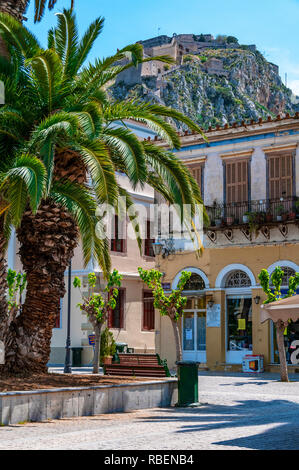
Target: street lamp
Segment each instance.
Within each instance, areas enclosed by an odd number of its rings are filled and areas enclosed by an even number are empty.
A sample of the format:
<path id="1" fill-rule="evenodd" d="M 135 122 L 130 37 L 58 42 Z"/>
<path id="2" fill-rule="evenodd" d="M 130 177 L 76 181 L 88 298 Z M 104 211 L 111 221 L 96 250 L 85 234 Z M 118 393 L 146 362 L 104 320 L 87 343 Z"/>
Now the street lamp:
<path id="1" fill-rule="evenodd" d="M 174 254 L 176 250 L 175 249 L 174 240 L 171 238 L 167 240 L 165 239 L 161 239 L 161 240 L 154 243 L 153 242 L 153 246 L 154 254 L 157 256 L 161 254 L 163 258 L 165 258 L 172 254 Z"/>
<path id="2" fill-rule="evenodd" d="M 163 246 L 161 242 L 157 241 L 152 244 L 154 253 L 157 257 L 158 256 L 161 254 Z"/>
<path id="3" fill-rule="evenodd" d="M 261 297 L 257 295 L 254 299 L 255 303 L 258 305 L 260 301 Z"/>
<path id="4" fill-rule="evenodd" d="M 64 372 L 65 373 L 72 373 L 71 364 L 71 339 L 70 335 L 71 317 L 71 283 L 72 263 L 70 259 L 68 270 L 68 301 L 67 328 L 66 348 L 66 352 Z"/>

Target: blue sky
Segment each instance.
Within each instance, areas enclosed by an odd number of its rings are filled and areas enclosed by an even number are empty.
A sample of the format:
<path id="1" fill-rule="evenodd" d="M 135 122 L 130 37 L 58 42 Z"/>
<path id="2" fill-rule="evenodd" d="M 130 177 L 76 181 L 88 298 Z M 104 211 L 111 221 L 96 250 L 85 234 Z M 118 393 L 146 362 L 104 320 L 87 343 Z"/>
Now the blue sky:
<path id="1" fill-rule="evenodd" d="M 299 0 L 214 0 L 209 2 L 205 0 L 75 0 L 75 5 L 80 31 L 83 32 L 96 16 L 102 16 L 106 19 L 103 33 L 98 39 L 91 59 L 97 56 L 102 57 L 112 54 L 119 48 L 142 39 L 146 39 L 161 34 L 171 35 L 175 33 L 210 33 L 214 35 L 225 34 L 236 36 L 242 44 L 256 44 L 259 50 L 265 55 L 266 59 L 280 65 L 280 74 L 284 82 L 286 72 L 288 76 L 288 84 L 299 96 Z M 34 26 L 33 19 L 33 0 L 31 0 L 27 15 L 28 19 L 27 26 L 39 37 L 41 42 L 45 45 L 46 31 L 56 22 L 54 12 L 70 6 L 70 0 L 58 0 L 54 10 L 47 13 L 40 24 Z"/>

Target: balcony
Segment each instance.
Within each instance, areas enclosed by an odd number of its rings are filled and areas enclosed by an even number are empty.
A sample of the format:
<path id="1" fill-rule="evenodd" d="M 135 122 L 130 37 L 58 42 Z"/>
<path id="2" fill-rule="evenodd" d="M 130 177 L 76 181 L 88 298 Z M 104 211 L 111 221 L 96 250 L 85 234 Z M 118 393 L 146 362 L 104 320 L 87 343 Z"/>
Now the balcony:
<path id="1" fill-rule="evenodd" d="M 256 236 L 261 232 L 269 241 L 271 228 L 278 228 L 285 238 L 288 233 L 288 224 L 295 224 L 299 226 L 299 198 L 295 197 L 286 197 L 278 199 L 254 200 L 246 202 L 226 204 L 220 203 L 215 203 L 211 206 L 207 206 L 206 209 L 210 219 L 210 226 L 204 229 L 211 241 L 216 242 L 217 234 L 218 231 L 224 232 L 229 241 L 233 241 L 233 229 L 237 229 L 241 230 L 247 239 L 251 240 L 254 233 Z"/>

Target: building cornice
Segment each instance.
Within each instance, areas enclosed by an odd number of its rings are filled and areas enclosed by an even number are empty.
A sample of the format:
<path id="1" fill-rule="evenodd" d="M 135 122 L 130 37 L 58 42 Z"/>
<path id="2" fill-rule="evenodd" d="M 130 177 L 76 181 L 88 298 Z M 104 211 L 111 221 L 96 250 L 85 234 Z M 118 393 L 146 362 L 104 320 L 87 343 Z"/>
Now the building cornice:
<path id="1" fill-rule="evenodd" d="M 220 155 L 221 159 L 225 160 L 232 159 L 238 159 L 251 158 L 254 150 L 253 148 L 245 151 L 238 151 L 226 153 Z"/>
<path id="2" fill-rule="evenodd" d="M 293 151 L 297 149 L 298 143 L 290 143 L 292 144 L 282 145 L 278 146 L 274 145 L 267 147 L 263 148 L 264 153 L 276 153 L 274 152 L 280 153 L 284 151 Z"/>
<path id="3" fill-rule="evenodd" d="M 207 156 L 200 156 L 202 157 L 189 158 L 191 157 L 183 158 L 182 161 L 189 166 L 193 165 L 202 164 L 206 162 L 207 158 Z"/>

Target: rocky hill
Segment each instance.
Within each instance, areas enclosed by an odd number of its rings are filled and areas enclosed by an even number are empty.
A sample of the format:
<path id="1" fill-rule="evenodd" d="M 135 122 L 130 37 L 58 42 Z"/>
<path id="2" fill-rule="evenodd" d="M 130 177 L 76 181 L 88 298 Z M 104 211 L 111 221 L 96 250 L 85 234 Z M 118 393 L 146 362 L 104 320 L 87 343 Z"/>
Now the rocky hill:
<path id="1" fill-rule="evenodd" d="M 206 49 L 200 54 L 185 54 L 180 65 L 170 68 L 166 65 L 157 76 L 142 76 L 138 83 L 128 83 L 124 80 L 113 85 L 110 90 L 113 99 L 136 98 L 148 101 L 158 102 L 174 108 L 186 114 L 206 129 L 210 126 L 223 125 L 229 123 L 255 120 L 288 112 L 292 113 L 299 110 L 298 105 L 294 104 L 294 97 L 290 89 L 286 88 L 279 75 L 279 71 L 277 66 L 268 62 L 260 52 L 252 50 L 247 46 L 238 46 L 234 48 L 216 49 Z"/>

